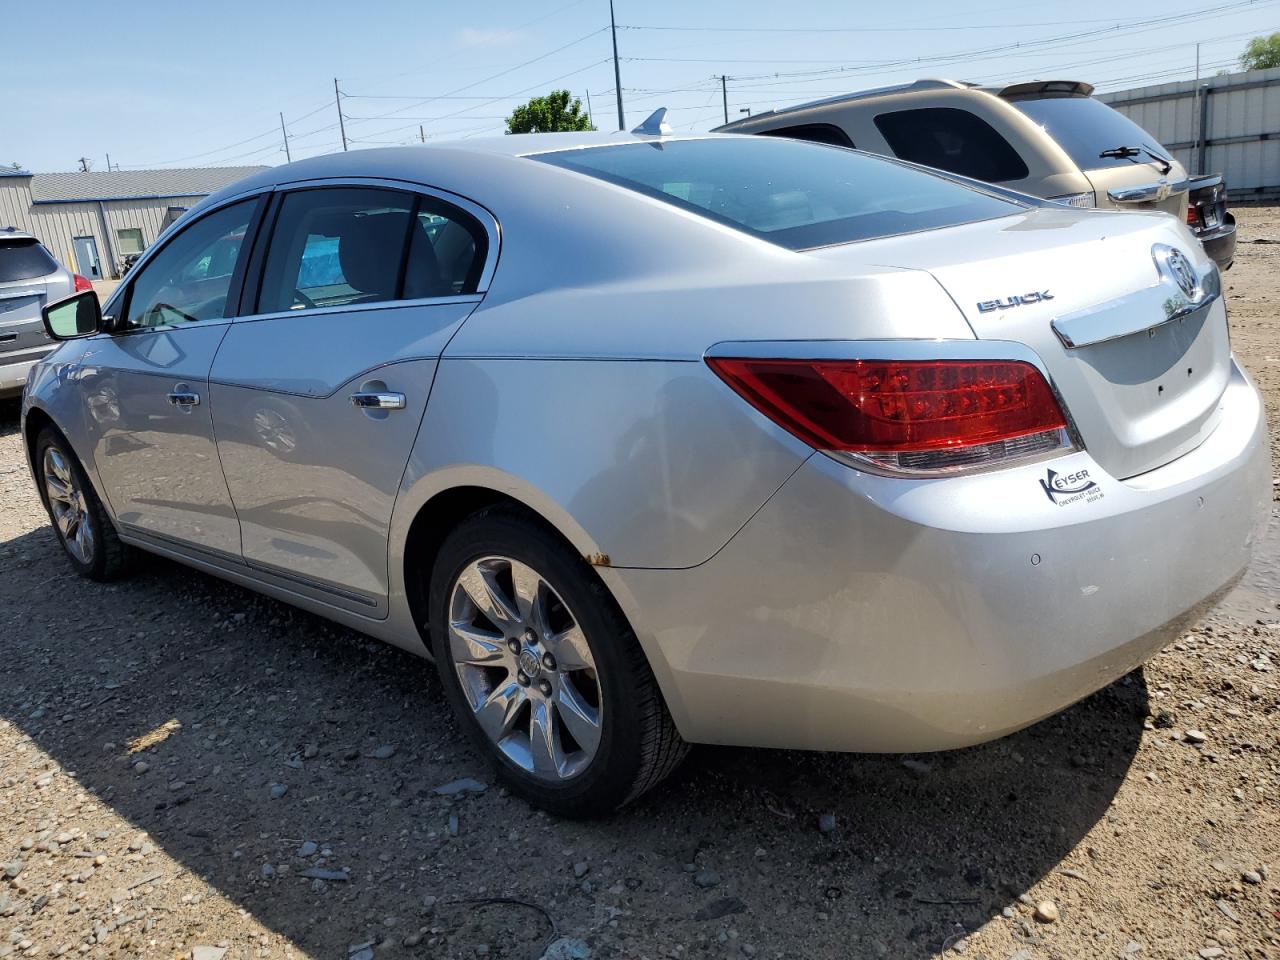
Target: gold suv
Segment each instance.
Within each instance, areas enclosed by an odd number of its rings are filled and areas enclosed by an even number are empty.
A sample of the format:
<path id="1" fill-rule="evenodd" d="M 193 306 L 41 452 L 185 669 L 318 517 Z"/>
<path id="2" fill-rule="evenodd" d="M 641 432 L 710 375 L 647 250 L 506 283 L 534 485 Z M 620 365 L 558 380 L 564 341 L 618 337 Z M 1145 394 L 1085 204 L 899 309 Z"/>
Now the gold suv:
<path id="1" fill-rule="evenodd" d="M 1234 218 L 1226 212 L 1224 183 L 1219 175 L 1192 177 L 1154 137 L 1120 113 L 1092 97 L 1093 86 L 1077 81 L 1035 81 L 999 87 L 927 78 L 903 85 L 848 94 L 751 116 L 718 128 L 716 132 L 746 133 L 797 138 L 883 154 L 1078 207 L 1110 207 L 1134 210 L 1161 210 L 1185 219 L 1222 270 L 1232 263 L 1236 241 Z"/>

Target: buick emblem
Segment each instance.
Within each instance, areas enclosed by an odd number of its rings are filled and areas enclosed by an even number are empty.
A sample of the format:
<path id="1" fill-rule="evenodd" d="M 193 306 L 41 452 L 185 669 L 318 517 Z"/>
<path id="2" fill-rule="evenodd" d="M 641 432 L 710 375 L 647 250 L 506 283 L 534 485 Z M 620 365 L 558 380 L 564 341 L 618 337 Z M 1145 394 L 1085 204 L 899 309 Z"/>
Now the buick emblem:
<path id="1" fill-rule="evenodd" d="M 1188 300 L 1196 300 L 1200 295 L 1200 280 L 1190 260 L 1177 248 L 1163 244 L 1155 244 L 1151 251 L 1159 272 L 1173 281 Z"/>
<path id="2" fill-rule="evenodd" d="M 526 648 L 519 656 L 518 661 L 519 666 L 530 679 L 536 678 L 539 674 L 541 670 L 541 663 L 539 657 L 531 650 Z"/>

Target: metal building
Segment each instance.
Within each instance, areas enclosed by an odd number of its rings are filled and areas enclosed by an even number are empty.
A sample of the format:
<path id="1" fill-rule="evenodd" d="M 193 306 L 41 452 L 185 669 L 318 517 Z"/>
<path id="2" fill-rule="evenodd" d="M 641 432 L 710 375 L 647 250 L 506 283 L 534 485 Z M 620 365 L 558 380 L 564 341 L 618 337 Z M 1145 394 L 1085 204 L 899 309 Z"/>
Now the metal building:
<path id="1" fill-rule="evenodd" d="M 1174 82 L 1096 95 L 1151 133 L 1192 173 L 1222 173 L 1225 178 L 1230 198 L 1235 201 L 1280 199 L 1280 67 L 1188 81 Z"/>
<path id="2" fill-rule="evenodd" d="M 64 265 L 90 279 L 118 278 L 124 255 L 142 252 L 180 213 L 203 197 L 264 167 L 249 166 L 126 171 L 35 174 L 19 170 L 0 170 L 0 228 L 11 225 L 37 237 Z"/>

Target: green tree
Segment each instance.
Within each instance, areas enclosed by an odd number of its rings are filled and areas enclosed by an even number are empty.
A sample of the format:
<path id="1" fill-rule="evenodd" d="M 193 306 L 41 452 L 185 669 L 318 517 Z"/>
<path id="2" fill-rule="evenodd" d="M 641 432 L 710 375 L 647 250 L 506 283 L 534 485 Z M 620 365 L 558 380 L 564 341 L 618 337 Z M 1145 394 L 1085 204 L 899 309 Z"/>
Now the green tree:
<path id="1" fill-rule="evenodd" d="M 1266 36 L 1258 36 L 1249 41 L 1244 52 L 1239 59 L 1243 70 L 1251 70 L 1280 67 L 1280 32 L 1276 32 Z"/>
<path id="2" fill-rule="evenodd" d="M 506 121 L 508 134 L 572 131 L 588 131 L 595 130 L 587 114 L 583 113 L 580 99 L 573 98 L 568 90 L 555 90 L 545 96 L 532 98 L 527 104 L 516 107 Z"/>

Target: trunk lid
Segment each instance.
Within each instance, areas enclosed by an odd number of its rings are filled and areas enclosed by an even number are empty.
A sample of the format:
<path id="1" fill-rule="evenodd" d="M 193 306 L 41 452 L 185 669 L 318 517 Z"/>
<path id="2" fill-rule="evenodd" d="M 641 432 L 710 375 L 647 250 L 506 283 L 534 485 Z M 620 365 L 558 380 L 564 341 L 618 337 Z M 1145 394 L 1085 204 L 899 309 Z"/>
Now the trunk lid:
<path id="1" fill-rule="evenodd" d="M 1183 225 L 1166 216 L 1045 208 L 1012 217 L 868 243 L 815 251 L 814 255 L 835 260 L 855 256 L 862 262 L 928 271 L 948 291 L 979 339 L 1020 342 L 1032 348 L 1042 360 L 1085 447 L 1106 471 L 1122 479 L 1154 469 L 1197 447 L 1214 428 L 1218 404 L 1230 378 L 1230 346 L 1222 297 L 1214 294 L 1217 271 Z M 1200 285 L 1187 294 L 1178 286 L 1176 265 L 1187 264 Z M 1181 251 L 1162 272 L 1152 248 Z"/>
<path id="2" fill-rule="evenodd" d="M 0 284 L 0 356 L 49 346 L 51 342 L 44 329 L 41 313 L 43 306 L 52 299 L 44 277 L 37 280 L 21 281 Z"/>

